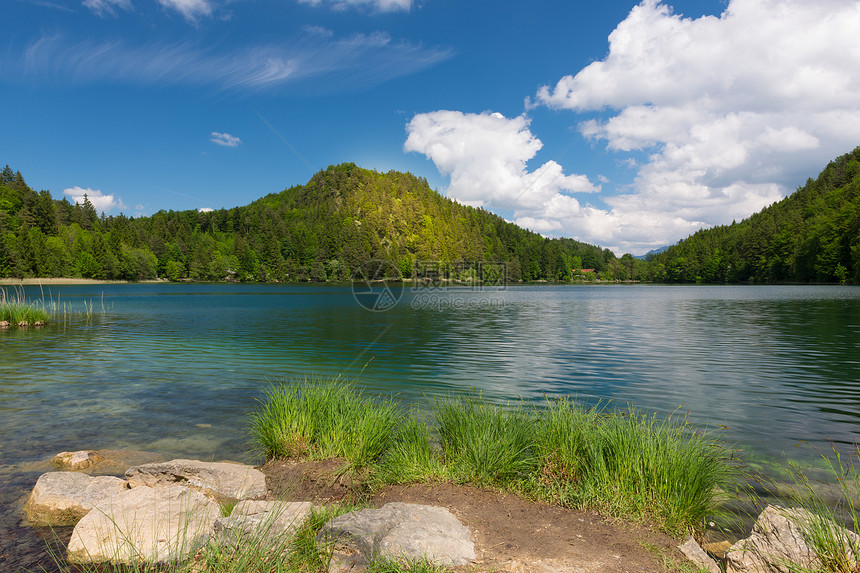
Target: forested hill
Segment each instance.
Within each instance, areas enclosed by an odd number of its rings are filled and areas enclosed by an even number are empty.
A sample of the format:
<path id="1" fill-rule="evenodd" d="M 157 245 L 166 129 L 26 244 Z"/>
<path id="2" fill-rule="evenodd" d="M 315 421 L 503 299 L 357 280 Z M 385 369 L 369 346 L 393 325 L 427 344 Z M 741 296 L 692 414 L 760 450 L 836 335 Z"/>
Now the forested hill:
<path id="1" fill-rule="evenodd" d="M 793 194 L 741 222 L 700 231 L 651 259 L 659 268 L 653 270 L 655 279 L 670 282 L 705 282 L 710 283 L 743 282 L 860 283 L 860 146 L 852 152 L 835 159 L 823 170 L 815 181 L 810 180 Z"/>
<path id="2" fill-rule="evenodd" d="M 572 269 L 591 268 L 601 271 L 618 263 L 611 251 L 568 239 L 545 239 L 486 211 L 461 205 L 432 191 L 424 179 L 395 171 L 383 174 L 342 163 L 315 174 L 309 182 L 260 199 L 246 206 L 212 211 L 160 211 L 151 217 L 99 216 L 89 201 L 76 205 L 53 199 L 48 191 L 34 192 L 19 173 L 6 166 L 0 179 L 0 277 L 71 277 L 136 280 L 164 277 L 172 280 L 331 281 L 348 279 L 361 264 L 373 258 L 388 260 L 410 276 L 415 262 L 505 261 L 509 280 L 569 280 Z"/>

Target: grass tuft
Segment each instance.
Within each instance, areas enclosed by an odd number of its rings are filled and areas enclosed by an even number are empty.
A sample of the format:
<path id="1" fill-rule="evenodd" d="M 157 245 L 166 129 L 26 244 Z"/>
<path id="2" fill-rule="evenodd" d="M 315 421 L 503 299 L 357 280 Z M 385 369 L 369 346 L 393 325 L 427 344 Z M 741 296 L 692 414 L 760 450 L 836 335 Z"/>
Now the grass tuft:
<path id="1" fill-rule="evenodd" d="M 332 380 L 307 380 L 273 384 L 266 393 L 262 408 L 252 415 L 252 434 L 268 457 L 294 458 L 307 457 L 312 459 L 345 458 L 352 469 L 359 469 L 376 462 L 391 445 L 393 434 L 403 415 L 392 399 L 371 399 L 352 383 L 339 377 Z"/>
<path id="2" fill-rule="evenodd" d="M 38 322 L 46 323 L 49 318 L 49 313 L 45 308 L 44 303 L 40 301 L 28 301 L 24 295 L 22 290 L 17 290 L 11 295 L 6 289 L 0 287 L 0 321 L 5 321 L 10 323 L 13 327 L 21 323 L 34 324 Z"/>

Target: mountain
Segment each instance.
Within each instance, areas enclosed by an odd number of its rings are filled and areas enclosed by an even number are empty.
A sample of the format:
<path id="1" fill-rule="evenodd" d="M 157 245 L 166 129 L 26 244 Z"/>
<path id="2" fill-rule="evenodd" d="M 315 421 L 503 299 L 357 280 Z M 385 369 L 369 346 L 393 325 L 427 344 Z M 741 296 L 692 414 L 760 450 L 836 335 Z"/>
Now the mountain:
<path id="1" fill-rule="evenodd" d="M 653 259 L 658 268 L 652 269 L 655 280 L 668 282 L 835 283 L 860 283 L 860 146 L 851 152 L 831 161 L 813 182 L 811 178 L 791 195 L 740 222 L 697 232 Z"/>
<path id="2" fill-rule="evenodd" d="M 307 183 L 265 196 L 245 206 L 208 212 L 186 211 L 160 211 L 150 217 L 98 216 L 89 201 L 76 205 L 52 199 L 48 191 L 37 193 L 28 187 L 22 176 L 7 166 L 0 178 L 0 277 L 54 276 L 136 280 L 164 277 L 174 280 L 329 281 L 346 280 L 364 263 L 375 258 L 388 261 L 409 277 L 419 263 L 440 263 L 470 273 L 477 262 L 503 261 L 509 280 L 569 280 L 572 269 L 593 268 L 599 271 L 618 265 L 611 251 L 569 239 L 549 239 L 516 226 L 491 213 L 457 203 L 431 190 L 425 179 L 398 172 L 378 173 L 349 163 L 330 167 L 314 175 Z"/>

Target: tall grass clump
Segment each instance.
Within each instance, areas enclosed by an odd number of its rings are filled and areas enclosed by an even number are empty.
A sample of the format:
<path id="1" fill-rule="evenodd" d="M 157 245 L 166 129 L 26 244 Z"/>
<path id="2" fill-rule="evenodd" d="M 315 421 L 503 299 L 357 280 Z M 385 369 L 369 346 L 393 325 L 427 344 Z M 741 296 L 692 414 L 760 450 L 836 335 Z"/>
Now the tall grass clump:
<path id="1" fill-rule="evenodd" d="M 537 466 L 534 418 L 519 407 L 507 409 L 488 403 L 479 396 L 470 395 L 436 402 L 436 419 L 443 455 L 450 475 L 457 481 L 484 484 L 506 485 L 533 472 Z"/>
<path id="2" fill-rule="evenodd" d="M 832 444 L 832 456 L 821 455 L 834 486 L 827 487 L 823 484 L 813 482 L 798 466 L 788 463 L 795 484 L 783 496 L 786 504 L 806 510 L 805 514 L 790 512 L 785 513 L 799 528 L 818 560 L 819 565 L 811 568 L 797 563 L 784 563 L 784 568 L 793 573 L 857 573 L 860 569 L 860 537 L 855 533 L 860 532 L 860 463 L 860 448 L 855 444 L 854 451 L 846 457 Z"/>
<path id="3" fill-rule="evenodd" d="M 430 426 L 412 416 L 404 420 L 394 435 L 389 449 L 380 461 L 379 470 L 376 478 L 382 483 L 407 483 L 422 482 L 446 479 L 446 470 L 441 458 L 441 450 L 431 444 Z"/>
<path id="4" fill-rule="evenodd" d="M 22 322 L 33 324 L 37 322 L 47 322 L 49 318 L 49 313 L 45 308 L 43 303 L 39 301 L 27 301 L 22 290 L 18 290 L 13 294 L 8 293 L 6 289 L 0 288 L 0 321 L 6 321 L 13 325 L 16 325 Z"/>
<path id="5" fill-rule="evenodd" d="M 718 440 L 694 430 L 689 425 L 632 411 L 622 414 L 603 409 L 585 410 L 567 398 L 549 402 L 539 419 L 538 430 L 540 469 L 536 483 L 531 484 L 534 493 L 566 506 L 598 508 L 613 514 L 640 520 L 650 520 L 669 531 L 678 533 L 688 529 L 699 529 L 708 515 L 717 510 L 720 502 L 718 495 L 735 481 L 740 469 L 727 460 L 726 451 Z"/>
<path id="6" fill-rule="evenodd" d="M 267 390 L 260 409 L 252 415 L 252 435 L 268 457 L 300 458 L 307 457 L 312 459 L 345 458 L 353 469 L 359 469 L 377 461 L 392 443 L 392 437 L 403 416 L 397 404 L 390 398 L 373 399 L 367 396 L 355 384 L 338 377 L 331 380 L 304 380 L 276 383 Z"/>

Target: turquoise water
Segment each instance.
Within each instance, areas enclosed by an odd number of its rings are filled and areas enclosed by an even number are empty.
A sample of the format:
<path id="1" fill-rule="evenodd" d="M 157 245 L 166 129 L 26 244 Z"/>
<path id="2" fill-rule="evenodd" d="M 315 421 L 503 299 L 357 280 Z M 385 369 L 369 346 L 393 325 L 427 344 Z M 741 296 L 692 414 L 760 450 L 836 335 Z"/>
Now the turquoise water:
<path id="1" fill-rule="evenodd" d="M 539 402 L 546 396 L 569 395 L 591 404 L 607 400 L 667 415 L 672 413 L 719 432 L 758 460 L 779 460 L 784 452 L 795 458 L 815 458 L 814 447 L 828 449 L 830 440 L 847 449 L 860 434 L 860 288 L 818 286 L 523 286 L 482 290 L 458 288 L 415 293 L 407 286 L 399 303 L 387 312 L 370 312 L 357 303 L 349 286 L 143 284 L 27 287 L 26 295 L 61 301 L 60 306 L 79 310 L 92 303 L 92 317 L 68 316 L 41 329 L 0 331 L 0 487 L 0 527 L 16 532 L 14 503 L 37 479 L 32 464 L 63 450 L 100 448 L 150 450 L 172 457 L 228 458 L 255 461 L 247 446 L 248 415 L 270 381 L 300 377 L 341 375 L 356 379 L 373 392 L 396 393 L 404 404 L 430 405 L 433 397 L 479 389 L 488 399 Z"/>

